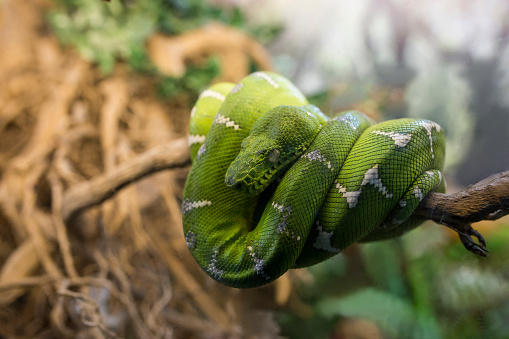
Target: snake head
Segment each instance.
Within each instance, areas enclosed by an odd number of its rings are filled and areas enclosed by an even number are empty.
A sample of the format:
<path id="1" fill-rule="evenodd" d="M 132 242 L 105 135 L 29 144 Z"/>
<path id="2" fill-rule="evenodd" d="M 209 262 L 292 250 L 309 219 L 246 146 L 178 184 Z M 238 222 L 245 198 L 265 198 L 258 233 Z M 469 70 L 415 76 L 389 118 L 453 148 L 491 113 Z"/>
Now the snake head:
<path id="1" fill-rule="evenodd" d="M 259 195 L 275 179 L 283 174 L 285 168 L 303 154 L 320 130 L 321 126 L 315 115 L 311 114 L 303 107 L 283 106 L 278 106 L 265 114 L 255 122 L 248 137 L 244 139 L 239 153 L 228 169 L 224 182 L 230 187 L 241 190 L 249 195 Z"/>
<path id="2" fill-rule="evenodd" d="M 282 154 L 282 148 L 269 140 L 261 139 L 261 140 L 246 138 L 242 145 L 242 149 L 238 156 L 231 164 L 227 172 L 225 180 L 226 184 L 230 187 L 238 189 L 250 195 L 256 195 L 262 192 L 276 177 L 278 173 L 288 161 L 285 162 L 286 154 Z"/>

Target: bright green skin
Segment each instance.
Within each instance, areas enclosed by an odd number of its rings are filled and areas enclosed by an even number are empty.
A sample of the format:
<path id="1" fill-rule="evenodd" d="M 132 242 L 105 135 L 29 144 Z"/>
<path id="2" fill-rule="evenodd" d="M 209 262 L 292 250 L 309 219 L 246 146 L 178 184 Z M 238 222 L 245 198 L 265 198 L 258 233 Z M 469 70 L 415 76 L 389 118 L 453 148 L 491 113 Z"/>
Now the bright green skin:
<path id="1" fill-rule="evenodd" d="M 205 138 L 192 137 L 189 142 L 205 139 L 204 145 L 198 142 L 191 144 L 191 155 L 194 161 L 186 183 L 182 204 L 184 232 L 189 249 L 201 267 L 213 278 L 226 285 L 240 288 L 255 287 L 269 283 L 291 268 L 312 265 L 335 255 L 353 243 L 384 239 L 400 235 L 418 225 L 422 221 L 410 215 L 422 199 L 430 191 L 445 191 L 441 173 L 445 148 L 443 132 L 437 124 L 424 120 L 403 119 L 388 121 L 371 126 L 372 122 L 360 112 L 345 112 L 329 120 L 315 106 L 308 106 L 305 98 L 288 80 L 277 74 L 257 72 L 243 79 L 239 85 L 223 84 L 210 88 L 223 90 L 224 99 L 210 91 L 198 100 L 191 122 L 190 135 L 203 134 L 210 128 Z M 217 111 L 214 124 L 200 117 L 209 116 Z"/>

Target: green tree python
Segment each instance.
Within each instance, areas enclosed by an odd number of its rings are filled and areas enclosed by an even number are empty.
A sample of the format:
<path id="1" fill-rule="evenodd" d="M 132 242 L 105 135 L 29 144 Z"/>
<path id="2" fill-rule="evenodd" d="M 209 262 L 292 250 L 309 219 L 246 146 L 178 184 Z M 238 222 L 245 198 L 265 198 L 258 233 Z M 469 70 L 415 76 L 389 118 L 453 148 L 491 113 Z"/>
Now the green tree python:
<path id="1" fill-rule="evenodd" d="M 445 192 L 445 184 L 441 174 L 445 150 L 444 133 L 438 124 L 428 120 L 398 119 L 375 124 L 364 114 L 354 111 L 344 112 L 330 118 L 311 105 L 293 84 L 281 75 L 267 72 L 255 72 L 237 84 L 221 83 L 214 85 L 202 93 L 191 113 L 189 140 L 192 164 L 184 189 L 182 205 L 184 236 L 189 249 L 198 263 L 209 276 L 228 286 L 240 288 L 256 287 L 271 282 L 290 269 L 316 264 L 339 253 L 351 244 L 396 237 L 422 223 L 412 213 L 422 199 L 431 191 Z"/>

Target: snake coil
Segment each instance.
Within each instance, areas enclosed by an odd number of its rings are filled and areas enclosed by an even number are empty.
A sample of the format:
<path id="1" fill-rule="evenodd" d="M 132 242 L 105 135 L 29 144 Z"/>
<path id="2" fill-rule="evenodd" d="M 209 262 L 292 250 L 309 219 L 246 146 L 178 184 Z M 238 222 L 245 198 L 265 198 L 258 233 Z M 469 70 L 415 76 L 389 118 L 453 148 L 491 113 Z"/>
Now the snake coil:
<path id="1" fill-rule="evenodd" d="M 216 84 L 202 93 L 191 113 L 189 141 L 193 163 L 185 186 L 182 205 L 184 232 L 187 245 L 196 260 L 209 276 L 226 285 L 239 288 L 254 287 L 271 282 L 291 268 L 309 266 L 335 255 L 353 243 L 384 239 L 400 235 L 422 223 L 412 213 L 424 196 L 432 191 L 444 192 L 445 184 L 441 174 L 445 150 L 444 134 L 439 125 L 429 120 L 399 119 L 375 124 L 363 114 L 355 111 L 345 112 L 330 119 L 310 104 L 289 80 L 275 73 L 255 72 L 237 84 L 225 83 Z"/>

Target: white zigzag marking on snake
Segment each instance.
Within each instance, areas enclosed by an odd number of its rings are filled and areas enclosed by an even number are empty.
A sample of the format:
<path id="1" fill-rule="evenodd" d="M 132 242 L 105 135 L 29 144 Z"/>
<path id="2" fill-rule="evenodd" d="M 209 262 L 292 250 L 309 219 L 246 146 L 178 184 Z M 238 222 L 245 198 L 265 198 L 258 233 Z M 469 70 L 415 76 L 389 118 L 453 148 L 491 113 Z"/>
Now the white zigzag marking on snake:
<path id="1" fill-rule="evenodd" d="M 243 84 L 241 83 L 237 83 L 232 89 L 230 92 L 230 95 L 237 93 L 239 90 L 243 88 Z"/>
<path id="2" fill-rule="evenodd" d="M 293 232 L 292 232 L 287 228 L 288 224 L 288 220 L 287 220 L 291 212 L 291 207 L 286 207 L 273 201 L 272 204 L 273 208 L 277 210 L 282 215 L 283 219 L 277 226 L 277 232 L 285 234 L 298 241 L 300 241 L 301 237 Z"/>
<path id="3" fill-rule="evenodd" d="M 190 199 L 185 199 L 182 204 L 182 213 L 185 214 L 189 212 L 193 209 L 212 205 L 212 202 L 208 200 L 192 201 L 188 200 Z"/>
<path id="4" fill-rule="evenodd" d="M 326 164 L 328 168 L 332 171 L 334 170 L 330 161 L 326 161 L 328 160 L 322 155 L 321 155 L 319 150 L 315 150 L 301 156 L 302 158 L 306 158 L 310 160 L 310 161 L 317 160 Z"/>
<path id="5" fill-rule="evenodd" d="M 188 248 L 194 248 L 196 246 L 196 242 L 195 235 L 192 231 L 189 231 L 186 235 L 185 240 L 186 238 L 186 243 Z"/>
<path id="6" fill-rule="evenodd" d="M 229 117 L 225 117 L 224 115 L 218 114 L 215 119 L 214 122 L 220 124 L 225 124 L 227 128 L 228 127 L 232 127 L 236 130 L 240 130 L 240 126 L 233 121 L 231 121 Z"/>
<path id="7" fill-rule="evenodd" d="M 221 277 L 224 272 L 223 270 L 219 270 L 216 266 L 218 252 L 216 249 L 212 257 L 212 259 L 207 270 L 213 276 L 217 279 L 220 280 Z"/>
<path id="8" fill-rule="evenodd" d="M 196 158 L 197 159 L 198 159 L 205 153 L 206 149 L 205 143 L 201 145 L 197 153 Z"/>
<path id="9" fill-rule="evenodd" d="M 256 72 L 251 74 L 253 76 L 260 77 L 266 80 L 269 84 L 275 88 L 278 88 L 279 86 L 270 76 L 265 73 L 261 72 Z"/>
<path id="10" fill-rule="evenodd" d="M 426 122 L 421 125 L 426 129 L 430 140 L 430 146 L 432 158 L 434 158 L 433 146 L 432 129 L 433 128 L 435 128 L 439 133 L 441 129 L 441 126 L 436 123 L 432 122 Z"/>
<path id="11" fill-rule="evenodd" d="M 404 134 L 393 132 L 387 132 L 375 130 L 371 132 L 378 135 L 387 136 L 393 139 L 397 147 L 405 147 L 411 139 L 411 134 Z"/>
<path id="12" fill-rule="evenodd" d="M 250 253 L 249 254 L 253 259 L 254 265 L 255 263 L 254 270 L 254 271 L 263 276 L 268 280 L 271 278 L 263 271 L 263 267 L 264 261 L 265 260 L 257 258 L 252 247 L 248 245 L 247 249 L 248 249 Z"/>
<path id="13" fill-rule="evenodd" d="M 282 214 L 283 214 L 283 217 L 287 217 L 291 211 L 291 207 L 286 207 L 282 205 L 275 202 L 272 202 L 272 206 L 276 209 Z"/>
<path id="14" fill-rule="evenodd" d="M 357 130 L 357 126 L 349 119 L 344 116 L 339 116 L 332 119 L 330 120 L 333 121 L 339 121 L 346 122 L 353 130 Z"/>
<path id="15" fill-rule="evenodd" d="M 417 197 L 421 202 L 424 197 L 424 194 L 423 194 L 421 189 L 417 186 L 413 189 L 412 194 L 415 196 L 413 197 Z M 402 198 L 399 202 L 399 205 L 404 208 L 405 207 L 407 206 L 407 201 L 403 199 Z M 425 173 L 430 176 L 432 176 L 436 173 L 432 171 L 426 171 Z M 442 179 L 442 175 L 440 171 L 437 171 L 437 173 L 439 177 L 439 181 L 440 183 Z"/>
<path id="16" fill-rule="evenodd" d="M 371 184 L 377 188 L 384 195 L 388 198 L 392 198 L 393 194 L 387 192 L 387 188 L 383 184 L 380 179 L 378 173 L 378 164 L 370 169 L 364 174 L 364 178 L 361 184 L 361 188 L 366 185 Z M 346 188 L 344 187 L 336 180 L 336 187 L 342 195 L 346 198 L 350 208 L 356 207 L 361 190 L 353 191 L 346 191 Z"/>
<path id="17" fill-rule="evenodd" d="M 425 197 L 424 196 L 420 188 L 419 187 L 415 187 L 412 193 L 413 195 L 419 199 L 419 201 L 423 201 L 421 200 Z"/>
<path id="18" fill-rule="evenodd" d="M 319 222 L 318 221 L 316 222 L 317 228 L 317 229 L 319 233 L 313 245 L 315 248 L 327 251 L 334 253 L 338 253 L 342 252 L 338 249 L 331 246 L 331 237 L 333 236 L 333 232 L 324 232 L 322 226 L 319 226 Z"/>
<path id="19" fill-rule="evenodd" d="M 441 171 L 438 170 L 436 171 L 439 177 L 439 183 L 443 182 L 442 181 L 442 175 Z M 428 176 L 432 176 L 436 173 L 432 171 L 426 171 L 426 174 L 430 175 Z"/>
<path id="20" fill-rule="evenodd" d="M 367 171 L 364 176 L 364 179 L 361 185 L 362 186 L 369 184 L 371 184 L 375 186 L 382 194 L 386 196 L 386 198 L 392 198 L 393 194 L 391 193 L 387 193 L 387 189 L 382 183 L 378 173 L 378 164 L 376 164 L 376 165 Z"/>
<path id="21" fill-rule="evenodd" d="M 201 143 L 205 142 L 206 138 L 206 136 L 204 135 L 188 135 L 188 145 L 190 146 L 193 144 L 197 143 Z"/>
<path id="22" fill-rule="evenodd" d="M 345 187 L 344 187 L 339 183 L 336 180 L 336 187 L 338 190 L 342 195 L 342 196 L 346 198 L 349 205 L 349 208 L 352 208 L 356 206 L 358 199 L 359 196 L 361 192 L 360 190 L 347 192 Z"/>
<path id="23" fill-rule="evenodd" d="M 214 98 L 220 101 L 224 101 L 225 100 L 225 96 L 222 94 L 213 90 L 208 89 L 204 91 L 203 91 L 199 97 L 200 99 L 202 98 L 209 97 Z"/>

